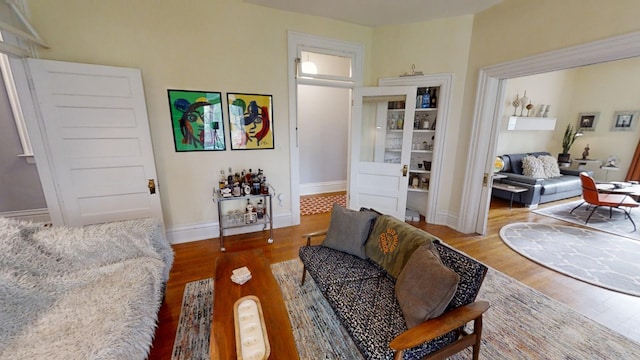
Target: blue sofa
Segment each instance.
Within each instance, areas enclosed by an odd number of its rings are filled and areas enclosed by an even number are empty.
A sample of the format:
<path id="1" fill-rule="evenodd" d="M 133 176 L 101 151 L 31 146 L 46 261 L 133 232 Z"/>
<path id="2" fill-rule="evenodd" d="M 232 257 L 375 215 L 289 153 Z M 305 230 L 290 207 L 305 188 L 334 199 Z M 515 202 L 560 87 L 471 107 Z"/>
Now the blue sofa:
<path id="1" fill-rule="evenodd" d="M 503 170 L 497 174 L 506 176 L 506 178 L 498 180 L 506 184 L 522 187 L 528 190 L 514 197 L 514 201 L 519 201 L 525 206 L 531 208 L 536 208 L 540 204 L 582 195 L 582 190 L 579 175 L 582 170 L 560 167 L 561 176 L 547 179 L 535 178 L 523 175 L 523 169 L 522 160 L 528 155 L 538 156 L 543 155 L 551 155 L 547 152 L 535 152 L 531 153 L 524 153 L 506 154 L 501 156 L 505 163 Z M 507 200 L 511 199 L 512 194 L 504 190 L 495 188 L 491 191 L 493 196 Z M 593 172 L 587 171 L 591 176 Z"/>

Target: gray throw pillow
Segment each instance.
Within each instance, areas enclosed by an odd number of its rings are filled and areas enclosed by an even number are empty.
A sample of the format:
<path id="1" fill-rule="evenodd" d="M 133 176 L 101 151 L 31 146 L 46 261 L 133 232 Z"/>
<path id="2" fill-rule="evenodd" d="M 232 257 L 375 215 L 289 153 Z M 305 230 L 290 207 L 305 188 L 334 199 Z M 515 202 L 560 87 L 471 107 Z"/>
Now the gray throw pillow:
<path id="1" fill-rule="evenodd" d="M 367 211 L 357 211 L 345 208 L 334 202 L 329 227 L 327 234 L 321 245 L 348 253 L 363 259 L 367 258 L 365 254 L 364 244 L 368 237 L 371 224 L 378 216 L 375 212 Z"/>
<path id="2" fill-rule="evenodd" d="M 457 273 L 442 264 L 436 249 L 430 242 L 418 247 L 407 262 L 397 279 L 395 290 L 396 296 L 408 328 L 412 328 L 426 320 L 440 316 L 446 308 L 455 294 L 460 278 Z"/>

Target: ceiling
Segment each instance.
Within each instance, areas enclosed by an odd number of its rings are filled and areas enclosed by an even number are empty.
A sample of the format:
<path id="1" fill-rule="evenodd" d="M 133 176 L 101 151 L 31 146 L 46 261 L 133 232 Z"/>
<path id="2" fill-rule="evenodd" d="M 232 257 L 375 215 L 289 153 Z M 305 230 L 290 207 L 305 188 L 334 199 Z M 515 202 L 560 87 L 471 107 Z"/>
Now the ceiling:
<path id="1" fill-rule="evenodd" d="M 304 14 L 319 16 L 372 27 L 388 25 L 411 23 L 456 16 L 475 14 L 502 2 L 504 0 L 244 0 L 245 2 L 257 5 Z"/>

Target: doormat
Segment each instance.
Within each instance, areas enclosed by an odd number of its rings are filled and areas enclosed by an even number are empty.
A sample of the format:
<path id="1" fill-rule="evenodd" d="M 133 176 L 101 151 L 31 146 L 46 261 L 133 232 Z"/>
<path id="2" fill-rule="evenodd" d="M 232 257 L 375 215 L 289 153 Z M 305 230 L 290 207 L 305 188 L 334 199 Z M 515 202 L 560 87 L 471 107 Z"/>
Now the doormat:
<path id="1" fill-rule="evenodd" d="M 301 197 L 300 202 L 300 210 L 302 216 L 306 215 L 310 215 L 326 213 L 330 212 L 334 203 L 337 203 L 342 206 L 346 208 L 346 194 L 342 194 L 322 195 L 317 196 Z"/>

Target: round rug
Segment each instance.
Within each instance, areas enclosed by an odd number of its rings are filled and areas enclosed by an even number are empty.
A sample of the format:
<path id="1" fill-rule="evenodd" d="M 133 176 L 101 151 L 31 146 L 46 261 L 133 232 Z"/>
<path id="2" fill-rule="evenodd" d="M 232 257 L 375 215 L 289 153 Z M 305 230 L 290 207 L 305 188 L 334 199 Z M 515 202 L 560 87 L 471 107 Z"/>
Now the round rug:
<path id="1" fill-rule="evenodd" d="M 635 296 L 640 296 L 640 241 L 633 240 L 615 235 L 569 226 L 532 223 L 513 223 L 502 227 L 499 234 L 501 238 L 510 248 L 533 261 L 551 269 L 585 282 L 608 289 Z"/>

